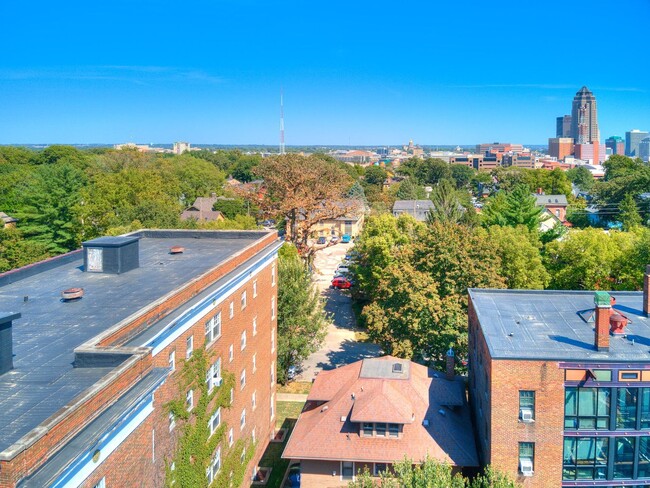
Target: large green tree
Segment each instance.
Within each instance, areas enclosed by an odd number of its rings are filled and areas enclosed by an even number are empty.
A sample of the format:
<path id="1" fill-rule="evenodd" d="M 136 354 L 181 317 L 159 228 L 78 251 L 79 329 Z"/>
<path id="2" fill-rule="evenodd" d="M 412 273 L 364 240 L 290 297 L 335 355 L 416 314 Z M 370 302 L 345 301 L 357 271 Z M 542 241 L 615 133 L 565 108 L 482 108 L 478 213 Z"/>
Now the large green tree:
<path id="1" fill-rule="evenodd" d="M 623 223 L 623 230 L 627 231 L 642 224 L 642 218 L 637 207 L 637 203 L 632 195 L 628 192 L 619 205 L 619 210 L 618 219 Z"/>
<path id="2" fill-rule="evenodd" d="M 45 259 L 52 255 L 46 244 L 24 239 L 19 229 L 8 228 L 0 229 L 0 273 Z"/>
<path id="3" fill-rule="evenodd" d="M 488 226 L 495 225 L 506 225 L 515 227 L 519 225 L 523 225 L 530 231 L 536 231 L 539 227 L 540 217 L 544 209 L 536 205 L 535 197 L 531 195 L 528 185 L 517 185 L 503 196 L 492 197 L 484 208 L 482 215 L 484 225 Z"/>

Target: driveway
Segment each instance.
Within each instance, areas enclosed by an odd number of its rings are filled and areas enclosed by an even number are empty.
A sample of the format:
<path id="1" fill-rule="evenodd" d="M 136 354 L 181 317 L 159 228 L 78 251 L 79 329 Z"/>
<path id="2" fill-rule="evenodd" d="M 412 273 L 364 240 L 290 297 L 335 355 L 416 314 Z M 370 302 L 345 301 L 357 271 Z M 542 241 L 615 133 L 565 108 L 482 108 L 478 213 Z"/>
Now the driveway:
<path id="1" fill-rule="evenodd" d="M 322 295 L 326 300 L 325 310 L 332 316 L 332 321 L 328 326 L 327 335 L 320 350 L 312 354 L 303 364 L 303 369 L 296 379 L 302 381 L 312 381 L 320 370 L 334 369 L 339 366 L 352 363 L 364 358 L 382 355 L 380 346 L 356 341 L 354 332 L 356 328 L 355 318 L 351 306 L 351 299 L 348 291 L 329 288 L 336 268 L 354 244 L 335 244 L 315 252 L 313 266 L 313 278 Z"/>

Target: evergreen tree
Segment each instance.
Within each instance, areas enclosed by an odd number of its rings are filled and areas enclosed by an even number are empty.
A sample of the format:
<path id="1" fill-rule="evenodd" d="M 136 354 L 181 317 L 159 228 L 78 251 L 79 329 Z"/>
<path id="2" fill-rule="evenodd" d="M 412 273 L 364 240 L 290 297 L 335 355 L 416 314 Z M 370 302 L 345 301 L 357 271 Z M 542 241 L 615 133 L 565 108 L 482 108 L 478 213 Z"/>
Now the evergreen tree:
<path id="1" fill-rule="evenodd" d="M 619 205 L 619 220 L 622 222 L 624 231 L 628 231 L 633 227 L 641 225 L 642 219 L 637 207 L 635 200 L 631 193 L 627 193 Z"/>
<path id="2" fill-rule="evenodd" d="M 428 212 L 427 219 L 428 223 L 438 222 L 445 224 L 457 224 L 462 220 L 467 210 L 462 205 L 459 196 L 454 184 L 448 180 L 441 180 L 433 189 L 430 198 L 433 204 L 433 208 Z"/>
<path id="3" fill-rule="evenodd" d="M 396 195 L 397 199 L 404 200 L 412 200 L 423 199 L 425 195 L 423 188 L 418 185 L 412 178 L 408 177 L 402 181 L 399 185 Z"/>

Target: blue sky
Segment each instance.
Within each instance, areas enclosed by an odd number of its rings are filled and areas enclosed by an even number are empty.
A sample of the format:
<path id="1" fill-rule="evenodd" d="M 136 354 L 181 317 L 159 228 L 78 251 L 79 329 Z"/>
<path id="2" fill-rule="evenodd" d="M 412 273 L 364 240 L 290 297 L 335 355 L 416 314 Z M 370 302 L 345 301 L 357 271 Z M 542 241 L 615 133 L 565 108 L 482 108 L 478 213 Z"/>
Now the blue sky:
<path id="1" fill-rule="evenodd" d="M 577 2 L 573 0 L 466 2 L 298 1 L 217 0 L 174 2 L 166 0 L 53 1 L 1 0 L 0 5 L 0 143 L 113 143 L 117 142 L 168 143 L 178 140 L 220 144 L 276 144 L 278 140 L 280 87 L 284 87 L 286 144 L 402 144 L 411 139 L 420 144 L 469 144 L 492 141 L 542 144 L 555 133 L 555 117 L 570 112 L 572 96 L 585 84 L 597 97 L 602 138 L 636 128 L 650 130 L 650 68 L 647 59 L 650 0 L 637 0 Z"/>

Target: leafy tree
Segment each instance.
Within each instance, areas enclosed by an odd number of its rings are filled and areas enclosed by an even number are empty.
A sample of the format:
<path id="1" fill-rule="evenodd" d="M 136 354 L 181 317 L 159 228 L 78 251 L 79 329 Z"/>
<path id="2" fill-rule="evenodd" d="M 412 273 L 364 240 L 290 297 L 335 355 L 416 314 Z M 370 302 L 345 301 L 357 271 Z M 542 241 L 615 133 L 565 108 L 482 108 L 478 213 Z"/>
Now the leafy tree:
<path id="1" fill-rule="evenodd" d="M 364 176 L 365 182 L 369 185 L 375 185 L 381 189 L 387 177 L 387 173 L 385 169 L 378 166 L 369 166 L 365 171 Z"/>
<path id="2" fill-rule="evenodd" d="M 480 475 L 479 475 L 469 483 L 468 488 L 516 488 L 522 485 L 513 480 L 505 474 L 498 471 L 489 464 Z"/>
<path id="3" fill-rule="evenodd" d="M 39 164 L 69 163 L 77 168 L 85 168 L 89 163 L 90 159 L 88 153 L 83 152 L 73 146 L 63 145 L 53 145 L 46 148 L 35 158 L 34 163 Z"/>
<path id="4" fill-rule="evenodd" d="M 347 197 L 354 200 L 361 202 L 366 206 L 369 204 L 366 198 L 365 192 L 362 185 L 356 180 L 347 193 Z"/>
<path id="5" fill-rule="evenodd" d="M 397 199 L 404 200 L 410 200 L 425 199 L 425 193 L 423 188 L 417 184 L 414 180 L 409 177 L 405 179 L 399 183 L 399 187 L 396 193 Z"/>
<path id="6" fill-rule="evenodd" d="M 180 156 L 177 156 L 170 160 L 169 167 L 164 168 L 165 172 L 171 173 L 170 178 L 177 183 L 178 189 L 185 205 L 189 205 L 193 203 L 197 197 L 208 195 L 212 193 L 221 194 L 224 182 L 224 174 L 220 171 L 212 164 L 204 160 L 191 157 L 187 153 Z"/>
<path id="7" fill-rule="evenodd" d="M 0 229 L 0 273 L 45 259 L 52 256 L 46 244 L 24 239 L 20 230 L 13 228 Z"/>
<path id="8" fill-rule="evenodd" d="M 457 188 L 459 189 L 468 187 L 474 176 L 477 172 L 472 168 L 462 164 L 450 164 L 451 172 L 451 176 L 455 183 Z"/>
<path id="9" fill-rule="evenodd" d="M 433 208 L 429 212 L 427 219 L 428 223 L 438 222 L 445 224 L 449 223 L 456 224 L 462 220 L 467 210 L 462 206 L 458 191 L 450 180 L 441 180 L 433 189 L 430 198 L 433 204 Z"/>
<path id="10" fill-rule="evenodd" d="M 415 174 L 416 178 L 423 184 L 435 184 L 444 179 L 452 179 L 452 172 L 449 164 L 443 160 L 436 158 L 427 158 L 421 162 Z"/>
<path id="11" fill-rule="evenodd" d="M 587 205 L 585 199 L 579 198 L 572 203 L 567 207 L 566 218 L 572 225 L 574 227 L 579 228 L 583 228 L 591 226 L 588 218 L 586 209 Z"/>
<path id="12" fill-rule="evenodd" d="M 278 331 L 277 374 L 278 382 L 284 384 L 288 381 L 287 373 L 290 366 L 299 366 L 309 355 L 317 350 L 325 337 L 327 325 L 327 317 L 324 311 L 323 303 L 317 291 L 312 284 L 311 277 L 303 262 L 299 257 L 295 247 L 286 244 L 280 249 L 278 267 Z"/>
<path id="13" fill-rule="evenodd" d="M 641 225 L 642 219 L 637 207 L 635 200 L 632 195 L 628 192 L 619 205 L 619 213 L 618 217 L 623 225 L 623 230 L 628 231 L 632 228 Z"/>
<path id="14" fill-rule="evenodd" d="M 500 258 L 500 265 L 499 274 L 505 278 L 507 287 L 511 289 L 544 289 L 551 279 L 543 264 L 540 249 L 541 245 L 535 232 L 531 232 L 525 226 L 511 227 L 494 225 L 488 229 L 488 236 L 496 245 L 496 251 Z"/>
<path id="15" fill-rule="evenodd" d="M 234 219 L 238 215 L 249 215 L 249 204 L 242 199 L 218 199 L 213 206 L 213 209 L 219 211 L 228 219 Z"/>
<path id="16" fill-rule="evenodd" d="M 0 146 L 0 164 L 23 165 L 33 164 L 37 154 L 36 152 L 26 148 L 13 146 Z"/>
<path id="17" fill-rule="evenodd" d="M 529 188 L 525 185 L 517 185 L 513 190 L 498 198 L 493 197 L 483 209 L 483 223 L 488 226 L 495 225 L 503 225 L 514 226 L 523 225 L 531 231 L 538 230 L 540 220 L 540 216 L 543 212 L 543 208 L 536 205 L 536 200 L 530 193 Z"/>
<path id="18" fill-rule="evenodd" d="M 590 171 L 584 166 L 577 166 L 566 171 L 567 176 L 571 181 L 571 182 L 577 186 L 580 190 L 587 191 L 591 190 L 594 184 L 594 178 Z"/>
<path id="19" fill-rule="evenodd" d="M 248 155 L 239 157 L 232 167 L 231 172 L 232 177 L 239 181 L 244 183 L 252 181 L 255 177 L 253 170 L 259 163 L 261 159 L 259 155 Z"/>

